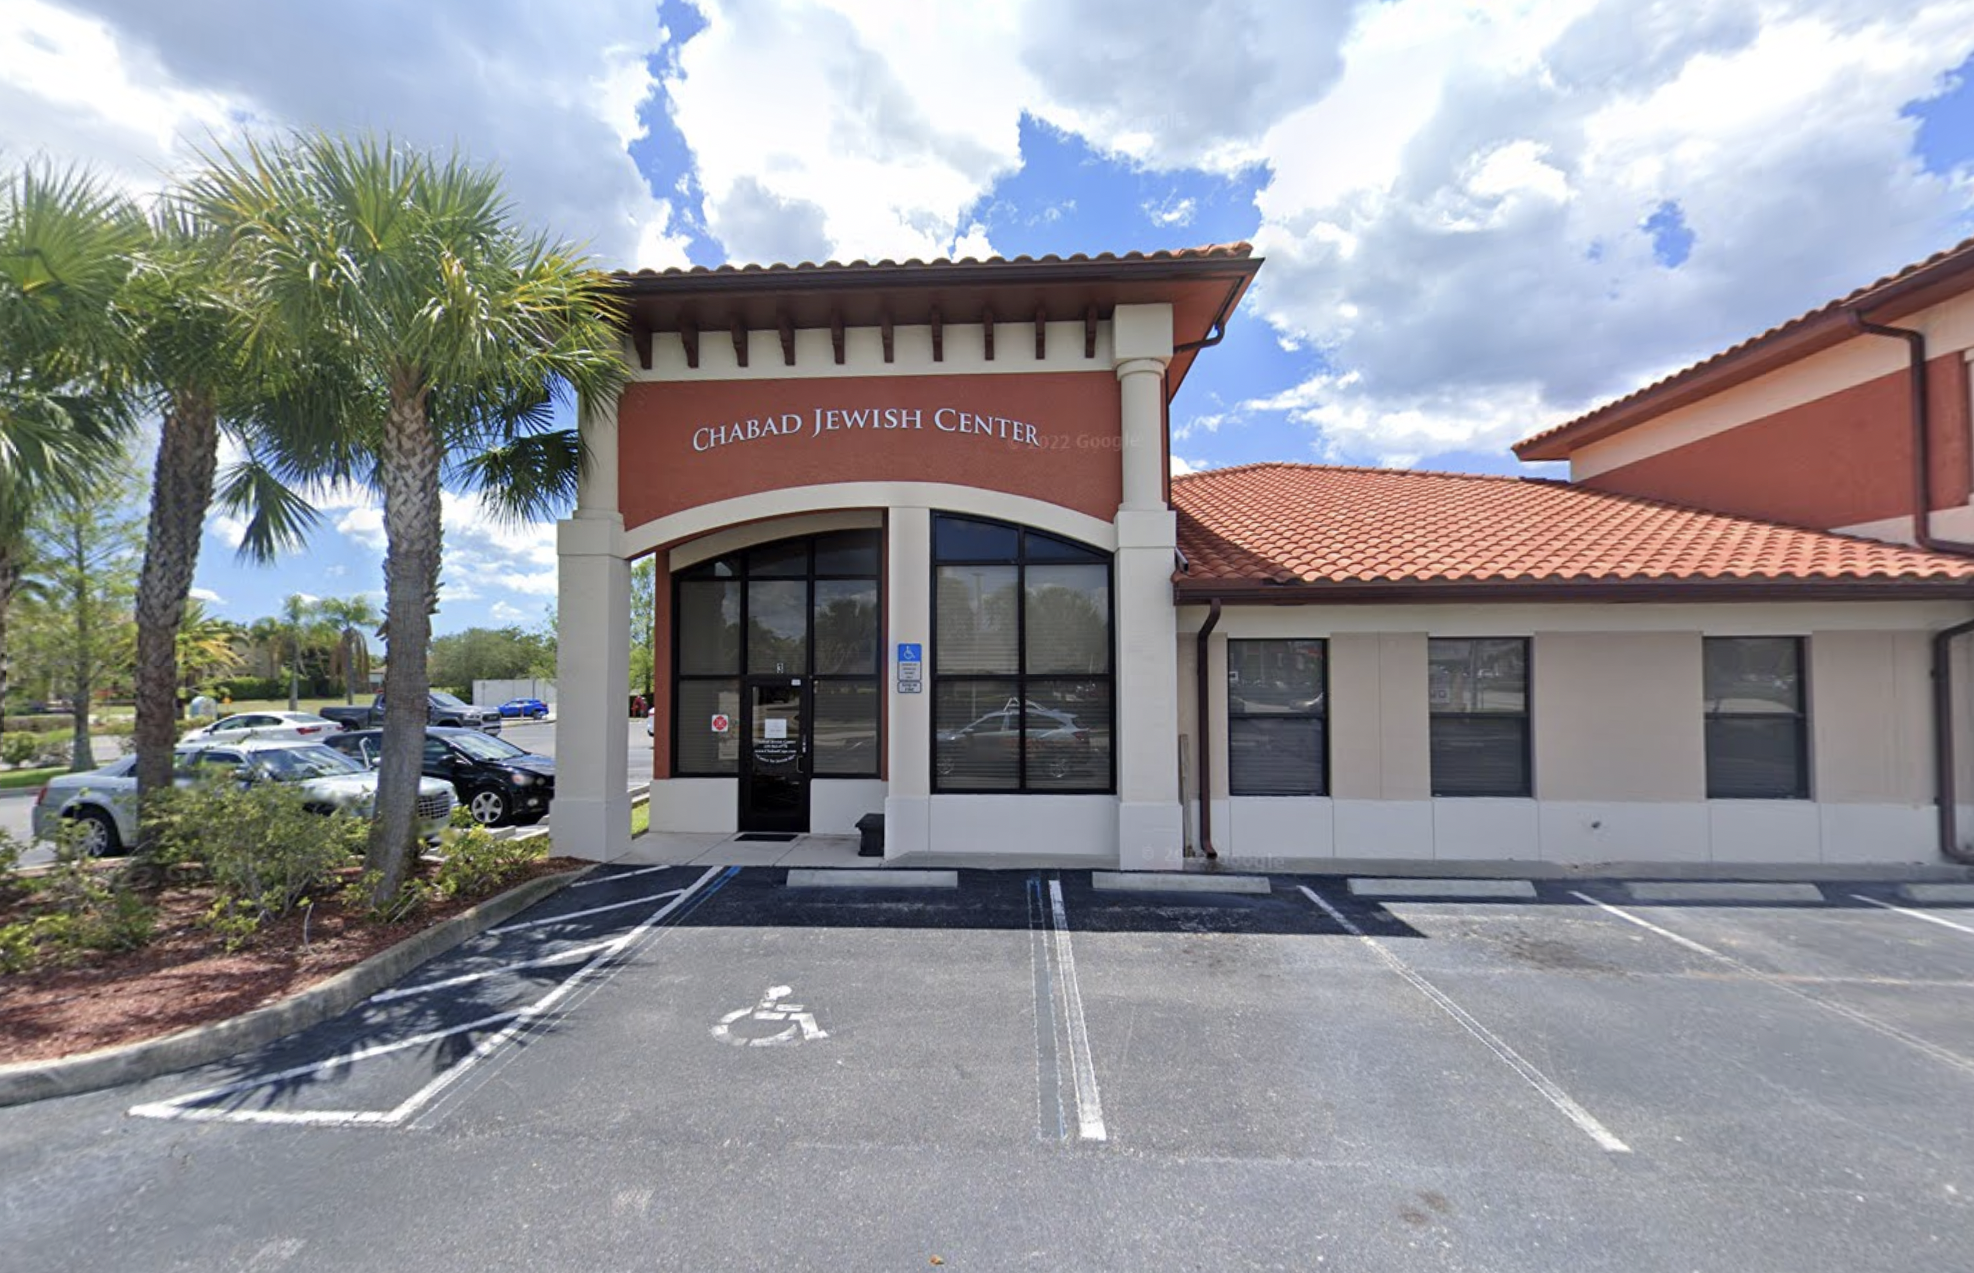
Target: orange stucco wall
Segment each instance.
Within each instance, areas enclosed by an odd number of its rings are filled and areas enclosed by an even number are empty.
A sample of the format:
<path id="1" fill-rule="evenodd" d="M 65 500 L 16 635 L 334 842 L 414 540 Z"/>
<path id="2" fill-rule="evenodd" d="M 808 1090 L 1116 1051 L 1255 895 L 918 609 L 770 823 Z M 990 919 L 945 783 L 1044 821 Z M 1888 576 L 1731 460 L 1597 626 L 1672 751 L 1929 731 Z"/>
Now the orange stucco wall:
<path id="1" fill-rule="evenodd" d="M 1584 479 L 1590 488 L 1648 497 L 1822 530 L 1903 516 L 1911 512 L 1912 459 L 1908 376 L 1901 371 Z M 1967 364 L 1957 352 L 1928 362 L 1932 455 L 1930 493 L 1934 509 L 1965 504 L 1969 495 L 1969 392 Z"/>
<path id="2" fill-rule="evenodd" d="M 827 483 L 904 481 L 954 483 L 1028 496 L 1109 520 L 1121 502 L 1120 401 L 1116 377 L 1108 372 L 639 383 L 626 389 L 619 404 L 620 505 L 628 529 L 704 504 L 795 486 Z"/>

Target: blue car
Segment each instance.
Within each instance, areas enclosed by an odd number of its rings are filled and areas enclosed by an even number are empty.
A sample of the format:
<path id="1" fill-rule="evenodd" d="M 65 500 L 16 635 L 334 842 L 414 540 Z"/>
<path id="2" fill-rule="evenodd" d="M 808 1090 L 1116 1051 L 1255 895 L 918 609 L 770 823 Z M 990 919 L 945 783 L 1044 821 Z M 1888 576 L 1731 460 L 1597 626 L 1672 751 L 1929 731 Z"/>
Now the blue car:
<path id="1" fill-rule="evenodd" d="M 498 709 L 502 717 L 513 717 L 537 719 L 546 717 L 550 711 L 548 705 L 541 700 L 533 698 L 514 698 L 500 705 Z"/>

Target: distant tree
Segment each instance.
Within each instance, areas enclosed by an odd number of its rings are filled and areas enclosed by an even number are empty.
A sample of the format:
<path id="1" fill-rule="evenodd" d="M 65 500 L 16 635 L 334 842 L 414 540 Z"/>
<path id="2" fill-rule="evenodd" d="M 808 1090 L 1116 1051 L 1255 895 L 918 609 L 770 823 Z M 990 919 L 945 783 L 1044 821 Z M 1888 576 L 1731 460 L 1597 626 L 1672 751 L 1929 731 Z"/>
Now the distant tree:
<path id="1" fill-rule="evenodd" d="M 288 711 L 299 711 L 299 687 L 305 647 L 316 648 L 324 644 L 334 629 L 321 613 L 318 599 L 302 594 L 291 594 L 285 600 L 280 618 L 287 651 L 289 678 Z"/>
<path id="2" fill-rule="evenodd" d="M 89 716 L 96 688 L 128 667 L 128 651 L 134 640 L 133 606 L 142 547 L 142 528 L 135 477 L 127 468 L 105 475 L 104 489 L 83 494 L 60 486 L 47 493 L 36 506 L 30 527 L 31 561 L 42 594 L 24 616 L 21 636 L 28 661 L 41 667 L 70 700 L 72 720 L 71 771 L 81 772 L 95 767 Z"/>
<path id="3" fill-rule="evenodd" d="M 630 646 L 629 689 L 650 698 L 653 688 L 655 653 L 654 649 L 656 604 L 656 556 L 647 556 L 633 564 L 631 576 L 630 609 Z"/>
<path id="4" fill-rule="evenodd" d="M 188 691 L 237 671 L 245 663 L 241 647 L 246 632 L 238 623 L 207 614 L 203 601 L 187 599 L 175 641 L 175 656 L 181 688 Z"/>
<path id="5" fill-rule="evenodd" d="M 474 627 L 433 639 L 428 660 L 432 684 L 470 689 L 477 680 L 502 680 L 532 677 L 544 658 L 544 643 L 541 635 L 516 626 L 497 628 Z M 553 647 L 546 649 L 548 660 L 553 660 Z"/>
<path id="6" fill-rule="evenodd" d="M 382 615 L 371 597 L 360 594 L 345 598 L 325 598 L 316 604 L 317 614 L 338 633 L 338 665 L 343 675 L 347 704 L 353 704 L 359 687 L 359 677 L 368 677 L 370 661 L 366 629 L 373 631 L 382 623 Z"/>

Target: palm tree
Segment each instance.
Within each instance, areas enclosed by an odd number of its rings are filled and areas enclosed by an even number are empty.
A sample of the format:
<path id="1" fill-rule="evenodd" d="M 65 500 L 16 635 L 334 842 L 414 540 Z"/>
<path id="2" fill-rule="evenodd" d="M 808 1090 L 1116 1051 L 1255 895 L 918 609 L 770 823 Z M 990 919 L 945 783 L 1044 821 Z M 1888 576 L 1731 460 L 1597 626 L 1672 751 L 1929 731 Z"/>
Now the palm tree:
<path id="1" fill-rule="evenodd" d="M 244 661 L 238 645 L 245 633 L 239 624 L 207 614 L 203 602 L 196 599 L 187 599 L 175 640 L 175 662 L 181 676 L 180 688 L 188 691 L 199 685 L 237 670 Z"/>
<path id="2" fill-rule="evenodd" d="M 326 626 L 319 612 L 317 599 L 303 594 L 291 594 L 285 599 L 280 617 L 288 650 L 289 684 L 288 711 L 299 711 L 299 675 L 304 641 L 313 645 L 321 639 Z"/>
<path id="3" fill-rule="evenodd" d="M 22 582 L 23 546 L 33 504 L 57 484 L 86 491 L 92 475 L 115 456 L 132 418 L 118 375 L 129 343 L 117 306 L 142 229 L 134 209 L 84 170 L 33 163 L 0 176 L 0 703 L 6 692 L 6 614 Z"/>
<path id="4" fill-rule="evenodd" d="M 495 172 L 407 151 L 387 139 L 314 136 L 271 148 L 251 144 L 239 154 L 225 152 L 195 189 L 202 212 L 227 227 L 267 308 L 266 340 L 292 347 L 295 363 L 345 387 L 316 401 L 341 407 L 340 427 L 317 434 L 315 450 L 291 444 L 289 462 L 342 475 L 354 464 L 381 490 L 386 534 L 386 709 L 377 812 L 366 859 L 379 903 L 398 893 L 411 860 L 429 677 L 426 661 L 441 561 L 441 491 L 445 484 L 480 488 L 512 516 L 543 516 L 567 501 L 586 456 L 576 431 L 552 428 L 549 404 L 613 392 L 623 381 L 616 288 L 569 247 L 520 229 Z"/>
<path id="5" fill-rule="evenodd" d="M 370 597 L 361 594 L 346 598 L 326 598 L 317 603 L 317 611 L 325 621 L 339 630 L 339 662 L 344 675 L 346 692 L 346 704 L 353 704 L 357 691 L 357 677 L 368 673 L 368 645 L 364 629 L 376 630 L 383 617 Z"/>
<path id="6" fill-rule="evenodd" d="M 161 416 L 146 547 L 137 593 L 136 722 L 139 800 L 171 783 L 172 749 L 177 736 L 178 638 L 183 628 L 206 515 L 213 502 L 221 432 L 233 435 L 251 457 L 227 475 L 223 503 L 250 514 L 240 556 L 264 563 L 299 542 L 317 515 L 252 459 L 254 438 L 243 423 L 273 390 L 248 362 L 240 332 L 254 319 L 223 235 L 181 198 L 169 197 L 157 205 L 125 294 L 134 333 L 135 373 L 151 394 Z"/>

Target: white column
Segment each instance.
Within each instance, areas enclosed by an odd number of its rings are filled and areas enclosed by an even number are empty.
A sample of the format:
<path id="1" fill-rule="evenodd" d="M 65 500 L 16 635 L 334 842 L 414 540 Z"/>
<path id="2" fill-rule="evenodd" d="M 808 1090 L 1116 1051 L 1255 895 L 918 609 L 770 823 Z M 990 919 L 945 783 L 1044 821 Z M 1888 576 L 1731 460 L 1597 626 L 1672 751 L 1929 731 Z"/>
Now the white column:
<path id="1" fill-rule="evenodd" d="M 585 413 L 580 424 L 590 449 L 593 465 L 581 482 L 576 513 L 558 525 L 558 565 L 557 788 L 552 810 L 557 853 L 608 862 L 629 851 L 630 798 L 627 791 L 629 616 L 630 567 L 622 553 L 623 521 L 617 508 L 618 466 L 616 401 L 612 399 Z"/>
<path id="2" fill-rule="evenodd" d="M 931 546 L 930 511 L 925 508 L 894 507 L 889 511 L 886 588 L 888 645 L 882 661 L 885 680 L 880 690 L 888 699 L 886 826 L 886 858 L 932 848 L 930 826 L 930 768 L 933 734 L 929 666 L 919 694 L 900 694 L 896 689 L 895 656 L 897 643 L 918 643 L 931 655 Z"/>
<path id="3" fill-rule="evenodd" d="M 1118 639 L 1116 734 L 1120 866 L 1125 869 L 1177 869 L 1183 865 L 1184 827 L 1178 787 L 1178 670 L 1175 611 L 1171 587 L 1177 520 L 1163 499 L 1165 370 L 1173 351 L 1171 306 L 1159 305 L 1118 306 L 1114 314 L 1113 343 L 1122 409 L 1122 503 L 1116 516 L 1115 605 Z"/>

